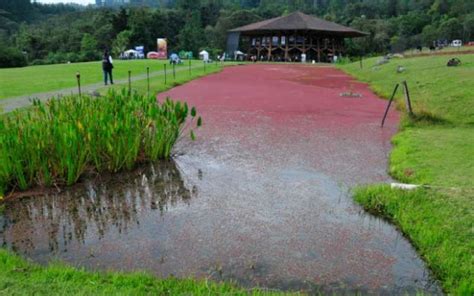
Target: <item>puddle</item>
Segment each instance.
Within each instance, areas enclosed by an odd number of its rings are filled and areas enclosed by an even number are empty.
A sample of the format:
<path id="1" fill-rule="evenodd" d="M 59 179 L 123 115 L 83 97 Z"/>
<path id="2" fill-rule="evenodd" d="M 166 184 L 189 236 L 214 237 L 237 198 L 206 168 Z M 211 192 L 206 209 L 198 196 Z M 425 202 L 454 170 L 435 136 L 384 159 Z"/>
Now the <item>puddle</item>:
<path id="1" fill-rule="evenodd" d="M 151 165 L 131 173 L 121 174 L 106 183 L 86 182 L 73 191 L 41 197 L 25 198 L 7 203 L 2 220 L 1 242 L 4 246 L 40 263 L 57 260 L 93 270 L 149 271 L 159 276 L 185 276 L 207 277 L 217 280 L 231 280 L 247 287 L 261 286 L 274 289 L 331 292 L 397 293 L 421 290 L 435 293 L 439 291 L 429 278 L 424 266 L 406 240 L 385 222 L 367 215 L 351 203 L 347 190 L 322 173 L 302 168 L 272 169 L 263 175 L 259 172 L 230 166 L 224 163 L 217 164 L 211 159 L 196 158 L 192 155 L 182 155 L 177 160 L 178 168 L 174 162 Z"/>
<path id="2" fill-rule="evenodd" d="M 170 95 L 175 98 L 189 97 L 191 105 L 197 105 L 205 122 L 195 142 L 184 140 L 177 144 L 177 156 L 174 161 L 147 166 L 132 173 L 119 174 L 107 182 L 90 181 L 61 194 L 17 200 L 6 203 L 1 222 L 0 242 L 6 247 L 40 263 L 57 260 L 92 270 L 117 270 L 130 271 L 145 270 L 158 276 L 195 277 L 234 281 L 245 287 L 264 287 L 274 289 L 343 294 L 361 293 L 389 295 L 412 294 L 420 290 L 430 294 L 441 294 L 439 287 L 431 278 L 424 264 L 408 241 L 391 225 L 366 213 L 352 201 L 348 188 L 361 184 L 389 181 L 386 170 L 390 139 L 396 129 L 396 116 L 389 118 L 386 129 L 379 128 L 379 114 L 384 111 L 385 102 L 380 102 L 361 85 L 356 86 L 365 93 L 363 99 L 346 101 L 338 109 L 340 88 L 333 91 L 304 85 L 297 89 L 282 76 L 276 83 L 273 75 L 279 75 L 277 71 L 266 71 L 264 66 L 254 67 L 234 67 L 189 85 L 175 88 Z M 242 84 L 246 82 L 247 88 L 236 88 L 235 78 Z M 229 93 L 231 88 L 233 100 L 224 102 Z M 249 83 L 256 76 L 261 83 Z M 268 98 L 268 91 L 273 91 L 275 98 Z"/>

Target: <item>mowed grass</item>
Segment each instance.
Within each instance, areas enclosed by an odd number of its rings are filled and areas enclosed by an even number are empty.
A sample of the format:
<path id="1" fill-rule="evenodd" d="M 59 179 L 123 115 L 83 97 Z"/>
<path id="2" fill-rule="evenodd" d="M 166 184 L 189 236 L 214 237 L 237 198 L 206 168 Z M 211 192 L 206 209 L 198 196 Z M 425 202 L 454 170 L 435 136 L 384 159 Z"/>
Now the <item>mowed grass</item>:
<path id="1" fill-rule="evenodd" d="M 2 99 L 70 88 L 77 86 L 76 75 L 78 71 L 81 75 L 81 84 L 85 85 L 99 83 L 103 82 L 102 62 L 87 62 L 85 63 L 79 63 L 33 66 L 21 68 L 14 68 L 0 69 L 0 100 Z M 114 60 L 114 68 L 113 72 L 114 80 L 124 79 L 128 77 L 128 70 L 132 71 L 133 76 L 146 74 L 146 68 L 149 67 L 151 72 L 163 71 L 163 65 L 170 63 L 166 60 Z M 185 63 L 177 66 L 177 68 L 182 68 L 188 65 Z M 203 63 L 198 61 L 193 61 L 193 63 Z M 168 65 L 168 68 L 172 67 Z"/>
<path id="2" fill-rule="evenodd" d="M 401 182 L 428 185 L 430 189 L 422 189 L 412 192 L 393 190 L 386 186 L 377 186 L 356 190 L 356 199 L 368 210 L 392 219 L 413 242 L 443 286 L 446 291 L 458 295 L 472 295 L 474 291 L 474 54 L 458 56 L 463 63 L 458 67 L 446 67 L 447 61 L 456 55 L 435 56 L 404 59 L 393 59 L 387 64 L 376 66 L 377 58 L 364 60 L 364 69 L 359 69 L 359 63 L 345 65 L 340 67 L 358 79 L 369 83 L 372 89 L 381 96 L 388 98 L 391 94 L 396 83 L 407 80 L 415 114 L 414 118 L 403 117 L 399 132 L 393 139 L 393 150 L 390 156 L 390 174 Z M 401 92 L 397 95 L 397 106 L 404 112 L 403 96 Z M 397 66 L 403 66 L 406 70 L 402 73 L 396 72 Z"/>
<path id="3" fill-rule="evenodd" d="M 173 70 L 172 66 L 167 66 L 166 82 L 165 79 L 164 70 L 162 70 L 163 75 L 156 76 L 150 78 L 150 94 L 156 94 L 167 90 L 173 87 L 181 85 L 192 80 L 222 71 L 224 66 L 234 66 L 238 63 L 228 62 L 224 64 L 218 63 L 210 63 L 205 65 L 201 62 L 197 61 L 192 63 L 192 67 L 190 72 L 188 65 L 181 65 L 180 68 L 176 68 L 175 75 L 173 75 Z M 148 90 L 148 83 L 147 78 L 131 82 L 132 91 L 143 94 L 147 94 Z M 98 90 L 101 93 L 106 93 L 108 89 L 120 89 L 124 87 L 128 88 L 128 82 L 117 83 L 112 86 L 104 87 Z"/>
<path id="4" fill-rule="evenodd" d="M 106 273 L 89 272 L 58 264 L 52 264 L 46 267 L 42 267 L 28 262 L 4 250 L 0 250 L 0 294 L 5 295 L 282 295 L 282 293 L 271 292 L 262 290 L 246 290 L 227 283 L 220 283 L 204 280 L 180 279 L 172 278 L 160 279 L 144 273 L 131 273 L 127 274 L 110 272 Z"/>

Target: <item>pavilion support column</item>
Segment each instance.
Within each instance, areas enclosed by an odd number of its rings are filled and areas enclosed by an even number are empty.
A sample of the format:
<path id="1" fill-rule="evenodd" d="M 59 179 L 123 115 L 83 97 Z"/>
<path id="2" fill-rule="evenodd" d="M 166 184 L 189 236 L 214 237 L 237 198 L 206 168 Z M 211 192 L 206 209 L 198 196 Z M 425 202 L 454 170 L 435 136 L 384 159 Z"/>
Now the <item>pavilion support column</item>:
<path id="1" fill-rule="evenodd" d="M 306 36 L 303 36 L 303 42 L 302 53 L 306 53 Z"/>
<path id="2" fill-rule="evenodd" d="M 333 37 L 332 42 L 332 48 L 333 58 L 336 54 L 335 47 L 335 40 Z"/>
<path id="3" fill-rule="evenodd" d="M 322 62 L 321 61 L 321 49 L 320 38 L 318 38 L 317 41 L 317 53 L 318 63 Z"/>
<path id="4" fill-rule="evenodd" d="M 261 38 L 257 48 L 257 60 L 260 60 L 261 48 L 261 43 L 262 41 Z"/>
<path id="5" fill-rule="evenodd" d="M 271 60 L 272 52 L 273 35 L 271 32 L 270 36 L 268 54 L 268 61 L 270 61 Z"/>
<path id="6" fill-rule="evenodd" d="M 289 36 L 285 35 L 285 62 L 289 60 L 289 52 L 288 37 Z"/>

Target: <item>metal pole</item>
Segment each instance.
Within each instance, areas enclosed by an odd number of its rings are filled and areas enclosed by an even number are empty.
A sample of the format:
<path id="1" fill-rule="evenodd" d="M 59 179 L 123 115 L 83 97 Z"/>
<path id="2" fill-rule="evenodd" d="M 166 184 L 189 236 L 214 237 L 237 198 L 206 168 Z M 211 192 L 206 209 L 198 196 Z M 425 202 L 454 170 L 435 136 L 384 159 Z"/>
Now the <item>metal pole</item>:
<path id="1" fill-rule="evenodd" d="M 204 67 L 204 72 L 206 72 L 206 63 L 207 62 L 203 61 Z"/>
<path id="2" fill-rule="evenodd" d="M 128 93 L 130 97 L 131 94 L 131 70 L 129 70 L 128 73 L 128 85 L 129 89 Z"/>
<path id="3" fill-rule="evenodd" d="M 164 64 L 164 84 L 167 84 L 167 66 L 168 65 Z"/>
<path id="4" fill-rule="evenodd" d="M 149 67 L 147 67 L 147 94 L 149 97 L 150 93 L 150 80 L 149 71 Z"/>
<path id="5" fill-rule="evenodd" d="M 409 116 L 413 116 L 413 114 L 411 102 L 410 96 L 408 88 L 407 83 L 408 82 L 404 81 L 402 83 L 404 87 L 405 102 L 406 104 L 407 111 Z"/>
<path id="6" fill-rule="evenodd" d="M 363 69 L 362 56 L 360 58 L 360 69 Z"/>
<path id="7" fill-rule="evenodd" d="M 76 75 L 78 87 L 78 91 L 80 97 L 81 95 L 81 87 L 80 76 L 80 72 L 77 72 Z"/>
<path id="8" fill-rule="evenodd" d="M 381 127 L 383 127 L 387 116 L 388 112 L 393 100 L 397 90 L 399 86 L 398 82 L 395 87 L 393 92 L 386 109 L 385 112 L 381 125 Z"/>
<path id="9" fill-rule="evenodd" d="M 189 75 L 191 75 L 191 60 L 189 57 L 188 69 L 189 67 Z"/>
<path id="10" fill-rule="evenodd" d="M 177 79 L 176 78 L 176 74 L 175 69 L 176 63 L 173 63 L 173 80 Z"/>

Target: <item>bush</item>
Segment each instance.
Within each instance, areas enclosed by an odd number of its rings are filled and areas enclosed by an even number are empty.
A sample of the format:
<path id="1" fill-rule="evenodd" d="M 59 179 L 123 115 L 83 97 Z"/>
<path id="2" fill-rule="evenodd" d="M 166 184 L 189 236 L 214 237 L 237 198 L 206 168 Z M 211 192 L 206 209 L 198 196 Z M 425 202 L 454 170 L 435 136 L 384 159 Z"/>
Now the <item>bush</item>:
<path id="1" fill-rule="evenodd" d="M 11 47 L 4 47 L 0 46 L 0 68 L 19 67 L 23 67 L 27 65 L 27 60 L 24 54 L 19 50 L 15 48 Z"/>

